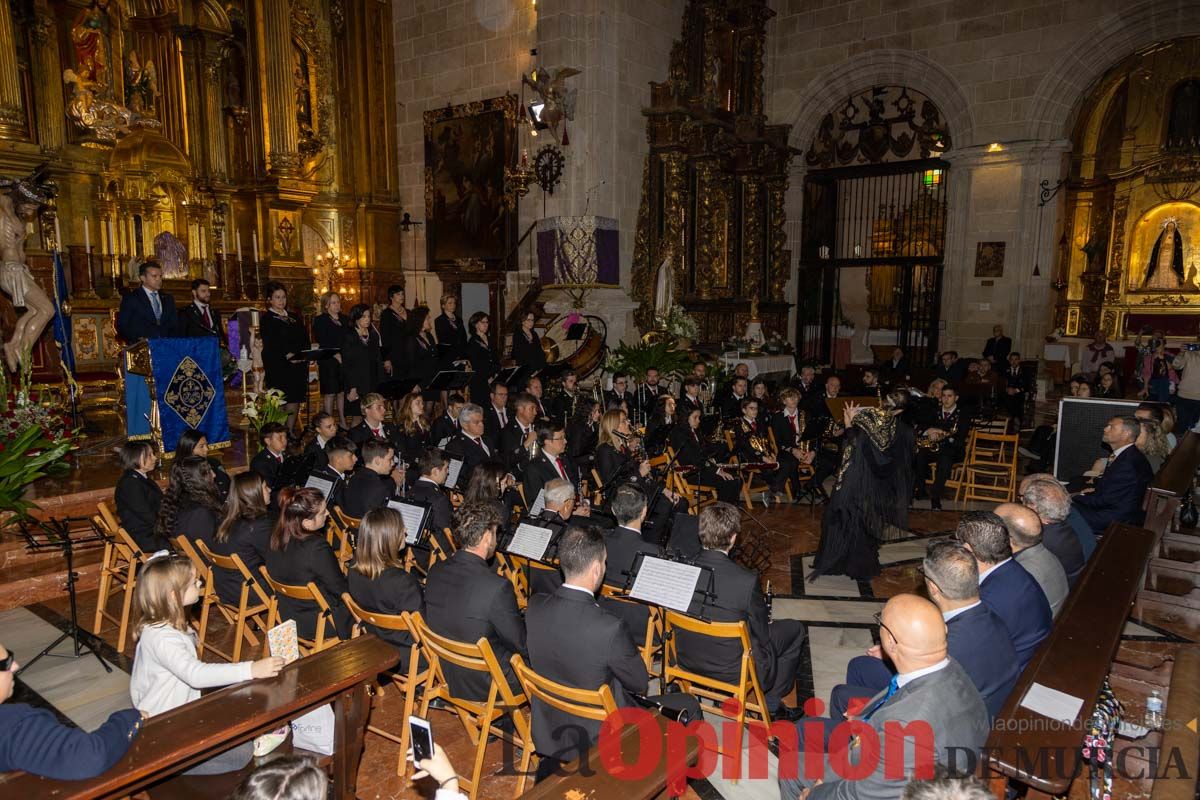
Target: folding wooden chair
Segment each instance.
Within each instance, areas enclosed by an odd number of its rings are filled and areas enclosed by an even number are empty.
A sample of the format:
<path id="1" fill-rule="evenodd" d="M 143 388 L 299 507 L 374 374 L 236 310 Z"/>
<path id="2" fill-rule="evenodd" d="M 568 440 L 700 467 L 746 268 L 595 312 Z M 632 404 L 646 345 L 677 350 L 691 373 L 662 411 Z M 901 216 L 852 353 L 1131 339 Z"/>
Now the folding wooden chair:
<path id="1" fill-rule="evenodd" d="M 119 526 L 111 527 L 105 516 L 115 517 L 109 508 L 109 514 L 93 516 L 92 522 L 98 532 L 104 537 L 105 545 L 101 564 L 96 612 L 92 632 L 99 637 L 106 619 L 118 627 L 118 652 L 124 652 L 128 632 L 132 602 L 138 572 L 148 559 L 125 530 Z M 122 595 L 121 612 L 118 616 L 109 613 L 107 609 L 109 601 L 115 595 Z"/>
<path id="2" fill-rule="evenodd" d="M 653 673 L 653 663 L 655 658 L 661 655 L 661 645 L 663 633 L 662 608 L 626 597 L 623 588 L 617 587 L 607 584 L 602 584 L 600 593 L 602 597 L 608 598 L 614 602 L 632 604 L 648 609 L 649 614 L 645 631 L 640 634 L 636 631 L 631 631 L 635 637 L 635 643 L 648 672 Z"/>
<path id="3" fill-rule="evenodd" d="M 535 697 L 553 708 L 576 717 L 598 721 L 602 723 L 618 709 L 610 687 L 604 683 L 596 689 L 583 689 L 567 686 L 539 675 L 527 665 L 519 654 L 514 654 L 511 659 L 514 670 L 525 693 L 531 700 Z"/>
<path id="4" fill-rule="evenodd" d="M 519 608 L 523 610 L 527 607 L 530 590 L 527 573 L 529 561 L 526 557 L 500 551 L 496 551 L 497 570 L 499 574 L 507 579 L 513 587 Z"/>
<path id="5" fill-rule="evenodd" d="M 398 735 L 369 723 L 366 729 L 399 745 L 397 775 L 404 776 L 407 771 L 410 730 L 408 719 L 416 709 L 416 700 L 429 679 L 429 668 L 420 669 L 420 647 L 414 643 L 402 672 L 398 670 L 387 673 L 388 679 L 398 688 L 404 700 Z M 357 621 L 351 638 L 356 638 L 364 632 L 364 623 L 383 630 L 408 633 L 416 643 L 420 640 L 411 615 L 407 612 L 397 615 L 384 614 L 367 610 L 355 602 L 349 593 L 342 593 L 342 600 Z"/>
<path id="6" fill-rule="evenodd" d="M 742 483 L 741 494 L 746 510 L 750 512 L 753 508 L 751 497 L 752 490 L 764 493 L 770 491 L 769 486 L 759 472 L 751 471 L 745 471 L 739 470 L 739 477 Z M 732 431 L 727 429 L 724 433 L 727 446 L 730 452 L 734 453 L 734 436 Z M 740 459 L 734 454 L 731 460 L 735 463 L 740 463 Z"/>
<path id="7" fill-rule="evenodd" d="M 339 509 L 334 508 L 327 521 L 326 537 L 327 541 L 333 551 L 344 574 L 347 570 L 347 565 L 353 558 L 354 552 L 354 539 L 361 520 L 346 516 Z"/>
<path id="8" fill-rule="evenodd" d="M 196 540 L 196 547 L 200 555 L 210 566 L 207 586 L 213 586 L 214 570 L 220 569 L 239 574 L 242 578 L 238 605 L 232 606 L 216 598 L 217 609 L 235 629 L 235 642 L 231 662 L 240 662 L 243 637 L 252 648 L 259 646 L 259 641 L 247 623 L 253 623 L 264 635 L 269 628 L 267 617 L 269 613 L 271 600 L 237 553 L 224 556 L 212 552 L 202 540 Z M 202 654 L 205 643 L 206 626 L 209 607 L 207 605 L 202 612 L 199 640 L 199 653 Z M 251 603 L 252 593 L 258 602 Z"/>
<path id="9" fill-rule="evenodd" d="M 483 637 L 474 643 L 459 642 L 439 635 L 431 630 L 419 613 L 413 617 L 421 647 L 430 666 L 430 677 L 423 693 L 419 716 L 426 717 L 432 700 L 441 699 L 457 714 L 475 747 L 475 755 L 470 779 L 460 778 L 460 784 L 467 785 L 469 800 L 476 800 L 481 784 L 481 774 L 489 734 L 511 741 L 523 751 L 518 770 L 519 778 L 515 796 L 523 794 L 534 751 L 528 715 L 522 710 L 529 704 L 525 693 L 514 693 L 487 639 Z M 443 664 L 488 675 L 489 689 L 485 702 L 458 697 L 446 680 Z M 512 734 L 496 728 L 495 723 L 505 715 L 511 718 L 514 730 Z"/>
<path id="10" fill-rule="evenodd" d="M 964 464 L 965 501 L 980 500 L 991 502 L 1013 502 L 1016 496 L 1018 447 L 1019 434 L 995 434 L 974 432 L 975 444 L 971 456 Z"/>
<path id="11" fill-rule="evenodd" d="M 683 471 L 674 468 L 667 474 L 666 485 L 688 501 L 689 513 L 694 514 L 698 513 L 699 509 L 717 502 L 718 496 L 715 488 L 701 485 L 697 482 L 693 483 L 688 481 Z M 667 452 L 668 461 L 674 462 L 675 456 L 674 451 L 668 447 Z"/>
<path id="12" fill-rule="evenodd" d="M 736 721 L 736 734 L 731 740 L 722 737 L 728 749 L 722 751 L 726 756 L 741 759 L 742 739 L 748 713 L 757 714 L 760 720 L 750 720 L 762 725 L 766 736 L 770 736 L 771 720 L 765 697 L 755 666 L 747 623 L 743 621 L 736 622 L 708 622 L 667 609 L 664 613 L 664 647 L 663 668 L 664 684 L 678 682 L 683 690 L 701 699 L 711 700 L 716 707 L 706 706 L 705 711 Z M 694 672 L 680 665 L 678 654 L 678 631 L 717 638 L 741 640 L 742 652 L 737 683 L 730 683 Z M 721 706 L 728 699 L 736 700 L 736 713 L 729 713 Z"/>
<path id="13" fill-rule="evenodd" d="M 235 660 L 231 652 L 226 652 L 213 645 L 207 645 L 206 640 L 210 610 L 214 604 L 220 607 L 222 615 L 230 625 L 236 624 L 234 614 L 224 607 L 216 593 L 211 566 L 201 555 L 194 544 L 185 535 L 181 534 L 171 539 L 178 552 L 186 556 L 193 566 L 202 583 L 201 595 L 199 601 L 201 610 L 197 641 L 197 656 L 201 658 L 206 647 L 225 661 L 231 663 Z M 203 541 L 196 539 L 198 545 Z"/>
<path id="14" fill-rule="evenodd" d="M 283 621 L 279 611 L 279 597 L 283 596 L 294 600 L 310 602 L 318 606 L 318 611 L 315 635 L 311 640 L 297 636 L 302 655 L 307 655 L 331 647 L 340 641 L 333 618 L 332 609 L 316 585 L 311 581 L 302 586 L 283 584 L 272 579 L 265 566 L 260 566 L 260 571 L 273 593 L 269 601 L 267 624 L 268 630 L 278 625 Z"/>

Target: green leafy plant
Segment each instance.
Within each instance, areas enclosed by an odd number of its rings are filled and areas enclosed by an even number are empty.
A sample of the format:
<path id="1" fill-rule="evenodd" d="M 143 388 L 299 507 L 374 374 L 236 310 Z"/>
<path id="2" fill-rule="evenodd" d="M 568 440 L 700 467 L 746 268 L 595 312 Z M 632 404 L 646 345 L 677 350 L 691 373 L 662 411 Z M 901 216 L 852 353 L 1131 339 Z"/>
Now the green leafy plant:
<path id="1" fill-rule="evenodd" d="M 663 377 L 676 377 L 690 372 L 692 367 L 691 351 L 686 350 L 682 351 L 673 349 L 673 342 L 662 341 L 651 344 L 641 343 L 634 345 L 622 344 L 615 351 L 611 351 L 605 365 L 605 370 L 609 372 L 620 372 L 628 374 L 636 381 L 644 380 L 647 368 L 656 367 Z"/>
<path id="2" fill-rule="evenodd" d="M 281 390 L 275 389 L 269 389 L 261 393 L 248 393 L 244 413 L 250 424 L 256 432 L 261 430 L 263 425 L 274 422 L 285 423 L 289 415 L 285 407 L 285 398 Z"/>
<path id="3" fill-rule="evenodd" d="M 5 443 L 0 443 L 0 530 L 20 520 L 28 518 L 30 511 L 39 508 L 35 502 L 24 499 L 25 490 L 35 481 L 46 476 L 62 477 L 70 470 L 66 457 L 75 446 L 73 438 L 64 438 L 54 441 L 47 437 L 40 427 L 33 425 L 27 427 L 14 438 Z"/>

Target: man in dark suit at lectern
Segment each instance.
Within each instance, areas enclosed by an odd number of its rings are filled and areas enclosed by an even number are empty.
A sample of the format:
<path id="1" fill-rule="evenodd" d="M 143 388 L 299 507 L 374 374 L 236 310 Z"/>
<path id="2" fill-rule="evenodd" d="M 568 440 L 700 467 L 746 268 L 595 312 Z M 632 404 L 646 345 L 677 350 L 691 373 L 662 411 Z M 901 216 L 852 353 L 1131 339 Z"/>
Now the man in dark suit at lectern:
<path id="1" fill-rule="evenodd" d="M 225 346 L 223 325 L 218 311 L 211 306 L 211 290 L 209 281 L 203 278 L 197 278 L 190 283 L 193 302 L 180 309 L 178 313 L 180 322 L 179 336 L 191 337 L 216 336 L 221 346 Z"/>
<path id="2" fill-rule="evenodd" d="M 163 276 L 161 266 L 155 261 L 146 261 L 138 267 L 141 284 L 137 289 L 122 297 L 116 324 L 118 334 L 128 345 L 143 339 L 165 338 L 176 335 L 179 328 L 179 320 L 173 296 L 162 291 Z"/>

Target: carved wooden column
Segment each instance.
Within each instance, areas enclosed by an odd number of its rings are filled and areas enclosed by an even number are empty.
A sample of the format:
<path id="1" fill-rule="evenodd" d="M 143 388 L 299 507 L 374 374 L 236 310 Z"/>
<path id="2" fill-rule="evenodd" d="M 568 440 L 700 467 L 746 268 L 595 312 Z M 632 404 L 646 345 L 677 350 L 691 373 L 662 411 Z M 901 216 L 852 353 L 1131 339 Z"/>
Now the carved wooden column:
<path id="1" fill-rule="evenodd" d="M 0 2 L 0 138 L 24 140 L 28 138 L 26 119 L 24 111 L 16 52 L 16 43 L 10 2 Z"/>
<path id="2" fill-rule="evenodd" d="M 262 114 L 266 121 L 267 163 L 269 172 L 277 177 L 295 178 L 304 162 L 299 149 L 299 130 L 294 102 L 296 94 L 292 70 L 291 7 L 288 0 L 257 0 L 258 18 L 256 28 L 258 69 L 262 88 Z"/>
<path id="3" fill-rule="evenodd" d="M 38 99 L 35 107 L 37 140 L 44 150 L 57 150 L 65 144 L 65 119 L 61 62 L 57 42 L 57 29 L 53 15 L 47 7 L 40 5 L 36 8 L 34 23 L 32 27 L 33 55 L 31 66 L 34 84 L 38 89 Z"/>
<path id="4" fill-rule="evenodd" d="M 201 89 L 205 104 L 205 114 L 208 124 L 204 126 L 208 173 L 211 178 L 224 182 L 228 179 L 223 105 L 222 66 L 225 55 L 219 41 L 209 38 L 205 44 L 205 54 L 202 60 L 203 85 Z"/>

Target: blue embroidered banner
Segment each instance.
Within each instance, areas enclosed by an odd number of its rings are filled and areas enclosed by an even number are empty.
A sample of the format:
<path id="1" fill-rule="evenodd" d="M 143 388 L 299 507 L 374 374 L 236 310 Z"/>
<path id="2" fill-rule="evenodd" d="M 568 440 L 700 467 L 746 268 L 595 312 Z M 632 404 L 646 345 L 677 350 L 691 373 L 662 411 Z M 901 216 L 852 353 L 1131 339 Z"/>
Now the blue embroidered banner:
<path id="1" fill-rule="evenodd" d="M 195 427 L 204 434 L 210 445 L 229 441 L 230 437 L 223 387 L 218 340 L 214 337 L 207 337 L 150 339 L 149 344 L 162 431 L 164 453 L 173 452 L 183 431 Z"/>

